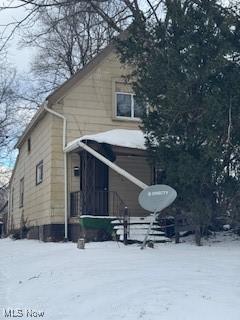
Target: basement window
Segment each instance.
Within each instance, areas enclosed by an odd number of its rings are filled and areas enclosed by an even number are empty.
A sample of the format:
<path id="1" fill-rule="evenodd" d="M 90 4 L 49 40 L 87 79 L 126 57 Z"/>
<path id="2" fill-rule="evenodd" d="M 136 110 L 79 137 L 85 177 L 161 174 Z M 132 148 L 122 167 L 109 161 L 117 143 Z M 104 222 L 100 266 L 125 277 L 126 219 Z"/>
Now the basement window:
<path id="1" fill-rule="evenodd" d="M 36 167 L 36 185 L 40 184 L 41 182 L 42 184 L 43 178 L 43 161 L 42 161 L 38 163 Z"/>

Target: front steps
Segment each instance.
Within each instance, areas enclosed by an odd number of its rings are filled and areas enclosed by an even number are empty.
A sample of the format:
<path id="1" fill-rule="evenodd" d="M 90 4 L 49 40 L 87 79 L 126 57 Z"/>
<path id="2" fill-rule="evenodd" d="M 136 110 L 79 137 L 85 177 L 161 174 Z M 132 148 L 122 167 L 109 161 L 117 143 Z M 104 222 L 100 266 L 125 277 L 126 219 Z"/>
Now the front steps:
<path id="1" fill-rule="evenodd" d="M 146 235 L 149 225 L 153 218 L 152 216 L 149 216 L 145 217 L 132 217 L 128 218 L 128 241 L 133 243 L 136 242 L 143 242 L 144 239 Z M 153 226 L 148 238 L 148 241 L 151 241 L 160 243 L 172 241 L 167 237 L 166 237 L 165 233 L 161 227 L 157 222 L 154 222 Z M 117 219 L 113 221 L 112 220 L 113 227 L 119 240 L 123 242 L 123 235 L 124 231 L 123 224 L 123 220 L 121 219 Z"/>

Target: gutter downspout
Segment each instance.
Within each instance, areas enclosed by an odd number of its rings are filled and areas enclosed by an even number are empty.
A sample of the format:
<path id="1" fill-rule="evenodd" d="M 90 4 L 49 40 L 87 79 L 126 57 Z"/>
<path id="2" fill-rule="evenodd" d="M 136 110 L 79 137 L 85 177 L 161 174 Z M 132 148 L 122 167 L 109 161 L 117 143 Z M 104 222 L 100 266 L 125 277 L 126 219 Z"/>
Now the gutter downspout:
<path id="1" fill-rule="evenodd" d="M 84 143 L 80 141 L 78 143 L 79 147 L 83 148 L 85 150 L 104 163 L 109 167 L 115 171 L 119 174 L 123 176 L 130 181 L 142 189 L 144 189 L 149 186 L 147 185 L 140 180 L 135 177 L 125 170 L 115 164 L 99 153 Z M 66 147 L 65 149 L 64 147 L 64 152 L 67 153 L 71 149 Z"/>
<path id="2" fill-rule="evenodd" d="M 5 232 L 6 232 L 5 236 L 8 235 L 11 227 L 10 224 L 10 209 L 12 209 L 10 204 L 12 193 L 11 191 L 10 193 L 10 186 L 9 184 L 8 197 L 8 208 L 7 219 L 7 223 Z"/>
<path id="3" fill-rule="evenodd" d="M 65 117 L 61 114 L 58 113 L 47 107 L 49 101 L 45 100 L 44 105 L 44 109 L 48 112 L 62 119 L 63 121 L 63 136 L 62 141 L 63 145 L 64 161 L 64 240 L 67 241 L 68 241 L 68 195 L 67 176 L 67 153 L 64 151 L 66 146 L 66 135 L 67 121 Z"/>

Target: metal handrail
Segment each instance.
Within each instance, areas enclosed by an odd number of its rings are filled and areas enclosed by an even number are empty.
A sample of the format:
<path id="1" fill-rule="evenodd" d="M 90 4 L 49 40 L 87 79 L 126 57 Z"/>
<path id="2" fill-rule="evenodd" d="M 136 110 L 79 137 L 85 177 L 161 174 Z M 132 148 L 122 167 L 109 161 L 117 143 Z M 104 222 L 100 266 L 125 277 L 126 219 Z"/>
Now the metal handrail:
<path id="1" fill-rule="evenodd" d="M 70 192 L 70 217 L 76 217 L 85 214 L 100 216 L 108 215 L 117 217 L 122 221 L 124 216 L 124 212 L 126 205 L 119 195 L 116 191 L 100 190 L 96 190 L 92 195 L 92 202 L 88 208 L 84 207 L 82 191 Z"/>

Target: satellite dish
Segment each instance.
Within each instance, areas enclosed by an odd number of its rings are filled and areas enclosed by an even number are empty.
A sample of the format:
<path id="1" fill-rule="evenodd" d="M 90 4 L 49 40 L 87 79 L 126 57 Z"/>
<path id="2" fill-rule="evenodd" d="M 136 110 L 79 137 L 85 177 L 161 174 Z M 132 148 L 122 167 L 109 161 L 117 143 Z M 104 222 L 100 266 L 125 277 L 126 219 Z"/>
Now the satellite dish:
<path id="1" fill-rule="evenodd" d="M 142 208 L 148 211 L 153 212 L 158 212 L 168 207 L 175 200 L 177 196 L 177 192 L 174 189 L 167 185 L 153 185 L 148 187 L 141 191 L 138 198 L 139 203 Z"/>

